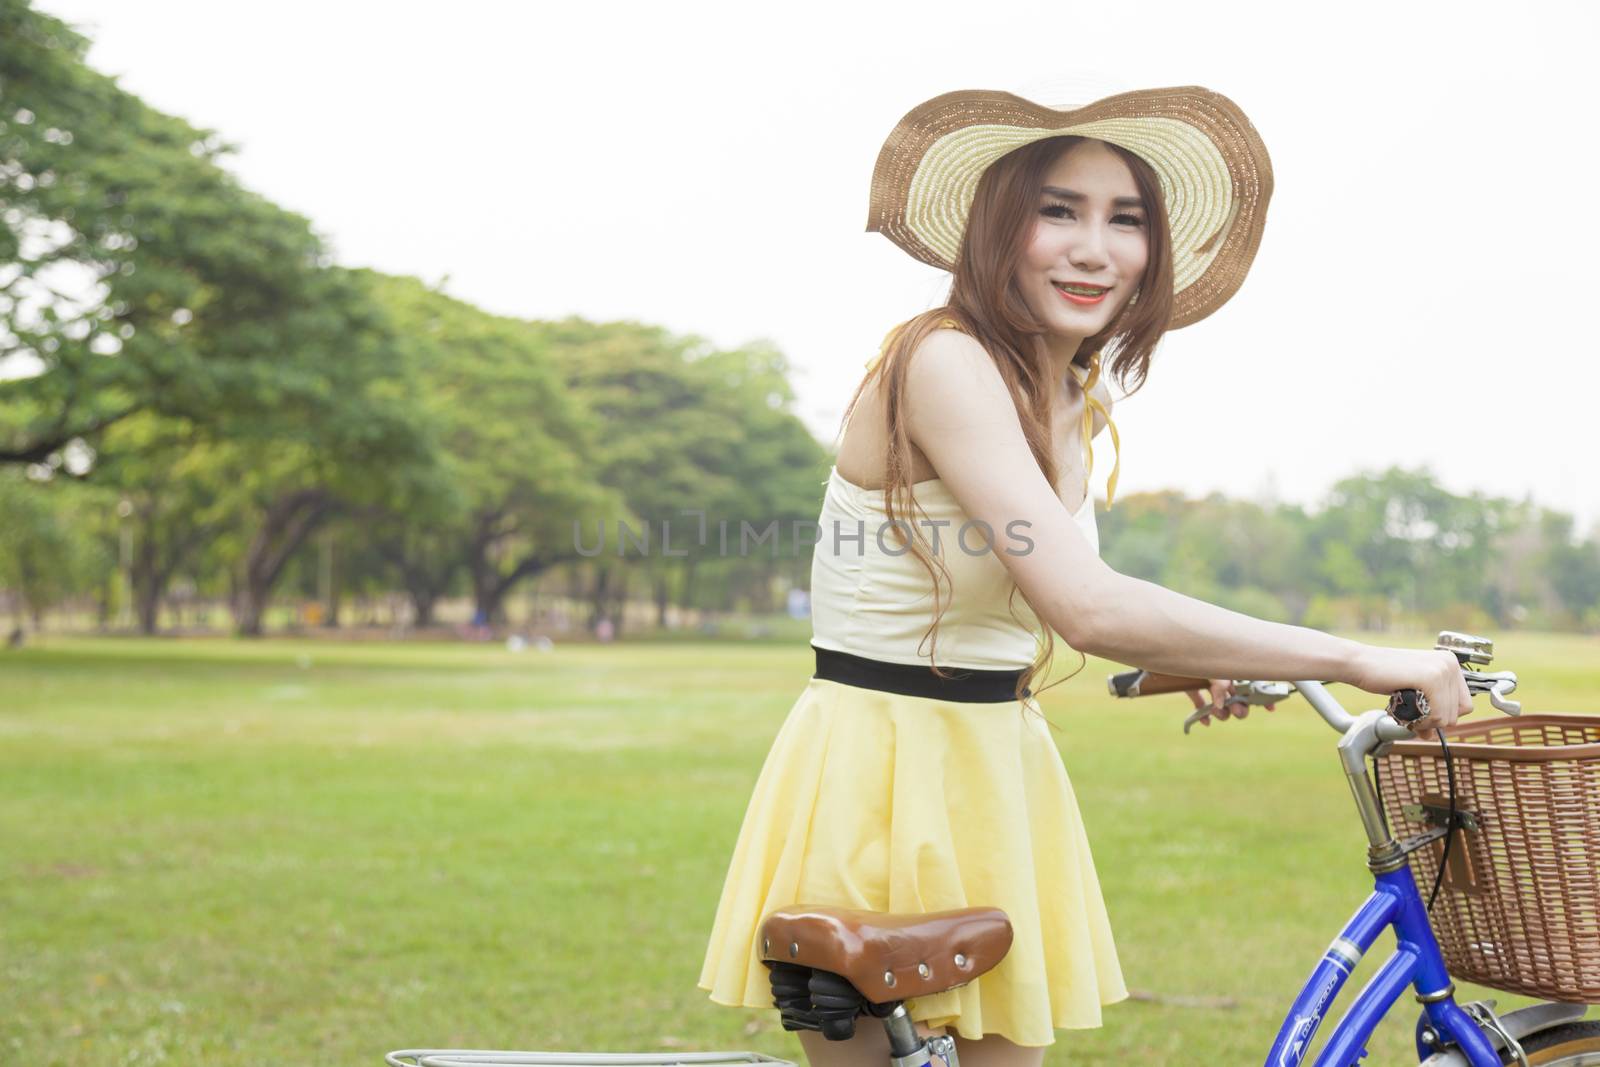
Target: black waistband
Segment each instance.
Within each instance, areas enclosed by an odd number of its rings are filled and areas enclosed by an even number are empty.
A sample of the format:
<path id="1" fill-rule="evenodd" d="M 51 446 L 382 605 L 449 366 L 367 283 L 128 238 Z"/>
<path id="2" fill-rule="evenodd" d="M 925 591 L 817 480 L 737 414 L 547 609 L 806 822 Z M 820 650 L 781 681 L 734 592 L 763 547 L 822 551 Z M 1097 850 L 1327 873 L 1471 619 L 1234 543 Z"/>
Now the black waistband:
<path id="1" fill-rule="evenodd" d="M 905 664 L 882 661 L 813 645 L 817 666 L 813 676 L 859 687 L 913 696 L 964 702 L 1000 702 L 1016 700 L 1016 685 L 1024 669 L 985 669 L 962 667 L 943 667 L 954 677 L 942 678 L 934 674 L 928 664 Z M 1031 695 L 1031 689 L 1024 689 L 1024 696 Z"/>

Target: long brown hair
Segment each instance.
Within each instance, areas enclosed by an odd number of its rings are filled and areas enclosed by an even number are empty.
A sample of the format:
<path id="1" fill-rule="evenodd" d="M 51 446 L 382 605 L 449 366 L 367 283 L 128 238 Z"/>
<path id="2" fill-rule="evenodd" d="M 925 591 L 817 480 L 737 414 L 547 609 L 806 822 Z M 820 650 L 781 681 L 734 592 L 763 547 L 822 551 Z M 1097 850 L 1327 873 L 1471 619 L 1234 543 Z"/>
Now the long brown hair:
<path id="1" fill-rule="evenodd" d="M 925 539 L 914 523 L 896 522 L 896 515 L 911 513 L 911 445 L 904 417 L 904 393 L 909 354 L 946 318 L 955 319 L 988 350 L 1010 392 L 1027 442 L 1049 485 L 1055 486 L 1057 473 L 1050 440 L 1051 369 L 1044 338 L 1046 327 L 1029 309 L 1016 280 L 1017 269 L 1037 221 L 1041 187 L 1050 168 L 1067 151 L 1089 138 L 1057 135 L 1030 143 L 1001 157 L 981 174 L 968 215 L 946 303 L 913 317 L 894 334 L 873 370 L 859 384 L 841 419 L 841 432 L 872 376 L 881 376 L 889 440 L 884 475 L 886 520 L 902 543 L 904 526 L 911 526 L 917 538 L 909 549 L 928 571 L 933 585 L 934 617 L 923 637 L 935 675 L 951 677 L 933 661 L 938 623 L 947 608 L 940 600 L 940 580 L 949 585 L 949 574 L 942 558 L 936 575 Z M 1103 142 L 1128 165 L 1146 209 L 1148 261 L 1134 294 L 1102 332 L 1085 338 L 1074 357 L 1079 361 L 1100 350 L 1103 366 L 1129 396 L 1144 384 L 1155 347 L 1169 324 L 1173 304 L 1170 230 L 1159 180 L 1147 162 L 1120 146 Z M 1054 657 L 1054 633 L 1034 609 L 1043 631 L 1039 654 L 1021 676 L 1014 693 L 1019 702 L 1034 679 L 1047 674 Z M 1013 584 L 1009 608 L 1020 625 L 1013 600 L 1020 590 Z"/>

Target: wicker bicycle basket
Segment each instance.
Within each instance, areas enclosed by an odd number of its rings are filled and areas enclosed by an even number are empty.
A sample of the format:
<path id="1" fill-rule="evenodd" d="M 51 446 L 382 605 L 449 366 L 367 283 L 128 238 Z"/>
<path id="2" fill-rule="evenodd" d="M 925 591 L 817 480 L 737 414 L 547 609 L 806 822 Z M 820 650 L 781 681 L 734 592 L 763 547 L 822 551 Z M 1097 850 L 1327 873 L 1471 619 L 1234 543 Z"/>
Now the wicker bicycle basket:
<path id="1" fill-rule="evenodd" d="M 1467 825 L 1457 828 L 1431 920 L 1452 977 L 1511 992 L 1574 1003 L 1600 1003 L 1600 715 L 1529 715 L 1457 724 L 1445 731 L 1454 769 L 1457 808 Z M 1437 742 L 1401 741 L 1377 760 L 1380 793 L 1394 833 L 1401 839 L 1447 824 L 1450 793 L 1444 758 Z M 1432 889 L 1444 849 L 1442 838 L 1411 852 L 1409 862 L 1424 898 Z"/>

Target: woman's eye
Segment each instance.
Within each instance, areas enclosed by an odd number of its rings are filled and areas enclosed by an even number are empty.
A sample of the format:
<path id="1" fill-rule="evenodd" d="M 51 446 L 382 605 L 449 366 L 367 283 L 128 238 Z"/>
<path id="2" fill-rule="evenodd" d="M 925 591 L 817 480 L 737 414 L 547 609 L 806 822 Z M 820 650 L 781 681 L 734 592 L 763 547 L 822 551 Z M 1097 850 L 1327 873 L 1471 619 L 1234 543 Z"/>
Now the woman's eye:
<path id="1" fill-rule="evenodd" d="M 1073 210 L 1070 206 L 1063 204 L 1052 204 L 1042 208 L 1042 214 L 1054 218 L 1074 218 Z M 1112 221 L 1126 225 L 1143 226 L 1145 222 L 1140 215 L 1129 213 L 1122 213 L 1113 217 Z"/>

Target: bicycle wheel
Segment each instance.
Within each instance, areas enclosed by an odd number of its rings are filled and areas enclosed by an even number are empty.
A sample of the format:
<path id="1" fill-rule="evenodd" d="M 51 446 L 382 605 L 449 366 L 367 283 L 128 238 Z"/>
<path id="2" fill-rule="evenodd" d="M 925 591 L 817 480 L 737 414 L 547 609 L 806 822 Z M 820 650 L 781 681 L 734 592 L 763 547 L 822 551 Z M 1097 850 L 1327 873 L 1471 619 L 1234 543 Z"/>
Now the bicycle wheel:
<path id="1" fill-rule="evenodd" d="M 1600 1067 L 1600 1020 L 1574 1022 L 1557 1026 L 1530 1036 L 1521 1042 L 1530 1067 Z M 1515 1064 L 1516 1060 L 1503 1053 L 1501 1064 Z"/>

